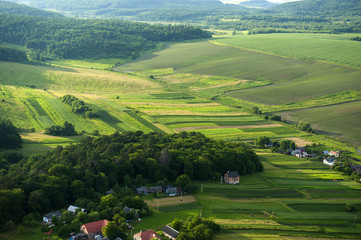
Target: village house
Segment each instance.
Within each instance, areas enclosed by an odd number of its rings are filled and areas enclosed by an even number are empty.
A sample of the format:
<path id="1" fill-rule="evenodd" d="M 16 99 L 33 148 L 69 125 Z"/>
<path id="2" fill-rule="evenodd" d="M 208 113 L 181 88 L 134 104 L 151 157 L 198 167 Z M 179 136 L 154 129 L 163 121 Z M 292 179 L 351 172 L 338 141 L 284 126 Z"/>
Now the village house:
<path id="1" fill-rule="evenodd" d="M 159 236 L 155 231 L 151 230 L 146 230 L 148 231 L 142 231 L 138 233 L 133 236 L 133 240 L 147 240 L 156 239 L 160 239 Z"/>
<path id="2" fill-rule="evenodd" d="M 57 216 L 59 218 L 61 216 L 61 212 L 59 211 L 54 211 L 56 212 L 52 212 L 47 214 L 43 216 L 43 222 L 45 222 L 47 224 L 51 224 L 51 221 L 54 216 Z"/>
<path id="3" fill-rule="evenodd" d="M 163 188 L 160 186 L 153 186 L 155 187 L 150 187 L 149 189 L 150 193 L 159 193 L 163 192 Z"/>
<path id="4" fill-rule="evenodd" d="M 86 210 L 82 208 L 81 208 L 71 205 L 70 205 L 67 210 L 68 211 L 75 214 L 77 211 L 82 211 L 83 212 Z"/>
<path id="5" fill-rule="evenodd" d="M 239 174 L 237 171 L 231 171 L 233 172 L 228 171 L 224 176 L 224 181 L 229 184 L 239 184 L 240 175 Z"/>
<path id="6" fill-rule="evenodd" d="M 105 219 L 101 220 L 84 224 L 81 226 L 80 231 L 81 232 L 87 234 L 88 234 L 89 239 L 95 239 L 95 236 L 99 235 L 102 236 L 102 234 L 101 229 L 108 224 L 109 221 Z"/>
<path id="7" fill-rule="evenodd" d="M 143 186 L 143 187 L 136 188 L 136 194 L 141 195 L 147 195 L 149 193 L 149 189 L 147 187 Z"/>
<path id="8" fill-rule="evenodd" d="M 173 228 L 167 225 L 163 228 L 163 231 L 164 235 L 173 240 L 177 239 L 176 238 L 179 234 L 179 232 Z"/>
<path id="9" fill-rule="evenodd" d="M 327 154 L 330 156 L 339 157 L 339 152 L 337 151 L 331 151 Z"/>
<path id="10" fill-rule="evenodd" d="M 180 187 L 168 187 L 166 190 L 167 197 L 168 196 L 175 196 L 180 195 L 182 191 Z"/>
<path id="11" fill-rule="evenodd" d="M 325 158 L 323 161 L 324 164 L 326 165 L 333 166 L 335 162 L 335 158 L 333 157 L 328 157 L 330 158 Z"/>

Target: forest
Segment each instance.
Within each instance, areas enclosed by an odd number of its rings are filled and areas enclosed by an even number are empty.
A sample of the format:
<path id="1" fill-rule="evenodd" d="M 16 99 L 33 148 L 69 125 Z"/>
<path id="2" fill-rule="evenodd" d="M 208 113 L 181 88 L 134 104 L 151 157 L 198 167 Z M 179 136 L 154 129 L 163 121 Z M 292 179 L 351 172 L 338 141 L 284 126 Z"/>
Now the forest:
<path id="1" fill-rule="evenodd" d="M 0 45 L 0 61 L 4 61 L 17 62 L 25 63 L 29 62 L 25 51 L 20 50 Z"/>
<path id="2" fill-rule="evenodd" d="M 177 41 L 212 37 L 210 33 L 202 30 L 198 27 L 181 25 L 155 25 L 117 20 L 92 20 L 65 18 L 52 18 L 5 14 L 0 14 L 0 41 L 7 42 L 24 46 L 32 50 L 30 58 L 42 61 L 55 58 L 68 59 L 78 59 L 119 58 L 138 57 L 140 54 L 155 48 L 160 42 Z"/>
<path id="3" fill-rule="evenodd" d="M 0 158 L 3 166 L 0 172 L 1 189 L 0 194 L 0 206 L 8 206 L 11 201 L 13 208 L 0 212 L 0 226 L 11 220 L 16 223 L 22 222 L 22 217 L 29 213 L 43 213 L 65 207 L 68 203 L 81 202 L 86 206 L 90 201 L 96 201 L 107 191 L 118 186 L 137 187 L 151 184 L 164 185 L 175 181 L 177 177 L 186 174 L 193 180 L 220 179 L 221 175 L 230 170 L 237 171 L 242 175 L 263 171 L 263 167 L 256 154 L 242 144 L 213 140 L 197 132 L 183 132 L 176 134 L 150 133 L 136 132 L 115 133 L 111 135 L 97 138 L 87 137 L 80 143 L 64 147 L 60 146 L 48 153 L 32 155 L 28 158 L 3 154 Z M 7 164 L 7 161 L 11 161 L 13 165 Z"/>

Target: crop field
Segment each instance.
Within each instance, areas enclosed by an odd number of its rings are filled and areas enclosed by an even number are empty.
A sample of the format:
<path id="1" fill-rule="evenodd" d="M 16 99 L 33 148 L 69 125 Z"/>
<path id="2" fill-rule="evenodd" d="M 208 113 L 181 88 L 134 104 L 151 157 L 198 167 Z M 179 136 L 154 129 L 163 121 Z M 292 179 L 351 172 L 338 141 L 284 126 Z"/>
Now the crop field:
<path id="1" fill-rule="evenodd" d="M 123 71 L 143 71 L 153 69 L 168 68 L 172 68 L 179 72 L 231 77 L 238 79 L 270 81 L 274 85 L 258 88 L 253 88 L 230 93 L 234 97 L 240 97 L 244 100 L 260 103 L 269 104 L 282 104 L 296 102 L 316 97 L 348 90 L 361 90 L 358 82 L 361 72 L 360 70 L 326 63 L 297 60 L 264 54 L 252 51 L 241 49 L 237 49 L 227 46 L 216 46 L 206 42 L 194 42 L 196 43 L 176 44 L 170 46 L 164 50 L 143 57 L 136 61 L 122 65 L 118 70 Z M 338 81 L 341 77 L 344 81 Z"/>
<path id="2" fill-rule="evenodd" d="M 361 101 L 352 102 L 343 104 L 318 108 L 287 113 L 292 119 L 297 119 L 311 123 L 314 128 L 323 131 L 325 134 L 339 138 L 355 144 L 359 144 L 361 142 L 361 138 L 360 134 L 361 130 L 360 120 L 361 114 Z"/>
<path id="3" fill-rule="evenodd" d="M 202 182 L 197 184 L 201 191 L 195 195 L 196 202 L 181 204 L 176 200 L 173 205 L 161 206 L 154 216 L 144 218 L 141 223 L 134 224 L 135 230 L 147 228 L 158 230 L 175 218 L 185 219 L 189 216 L 200 215 L 210 217 L 222 226 L 224 230 L 216 235 L 216 239 L 329 239 L 359 239 L 359 229 L 361 225 L 361 215 L 347 212 L 345 208 L 346 203 L 351 203 L 361 208 L 360 200 L 361 186 L 354 182 L 348 181 L 346 176 L 336 172 L 320 163 L 285 155 L 267 153 L 260 156 L 265 168 L 264 172 L 248 176 L 241 176 L 239 185 L 229 185 L 218 182 Z M 288 181 L 293 179 L 297 184 L 292 185 Z M 157 209 L 154 204 L 157 200 L 153 199 L 153 208 Z M 298 174 L 298 178 L 293 177 Z M 168 215 L 173 214 L 173 218 Z"/>
<path id="4" fill-rule="evenodd" d="M 250 110 L 255 105 L 265 112 L 290 111 L 300 109 L 305 109 L 344 103 L 360 100 L 361 87 L 359 80 L 361 76 L 360 61 L 356 50 L 360 47 L 358 43 L 349 39 L 355 35 L 349 34 L 334 35 L 326 34 L 261 34 L 246 36 L 225 36 L 217 37 L 210 43 L 205 41 L 197 42 L 173 44 L 162 50 L 142 57 L 135 61 L 124 64 L 116 69 L 122 72 L 131 72 L 135 75 L 149 76 L 153 74 L 155 82 L 165 84 L 166 88 L 173 88 L 181 91 L 187 90 L 197 96 L 220 100 L 216 102 L 231 106 L 243 107 Z M 329 113 L 320 117 L 319 121 L 312 121 L 314 129 L 323 130 L 325 134 L 337 136 L 341 139 L 357 145 L 361 142 L 357 131 L 353 131 L 360 124 L 354 119 L 358 117 L 359 108 L 352 106 L 347 114 L 352 115 L 345 131 L 327 131 L 330 124 L 340 128 L 345 126 L 336 116 L 331 122 L 327 116 Z M 188 109 L 178 110 L 167 108 L 162 110 L 146 108 L 141 110 L 150 115 L 190 115 L 195 113 Z M 293 114 L 294 119 L 298 121 L 306 121 L 309 119 L 298 117 L 302 112 Z M 328 127 L 319 128 L 323 124 Z M 224 135 L 219 137 L 232 138 Z M 174 128 L 183 128 L 178 126 Z"/>
<path id="5" fill-rule="evenodd" d="M 221 37 L 214 40 L 217 43 L 222 44 L 260 51 L 277 55 L 307 60 L 317 60 L 345 65 L 353 67 L 361 68 L 361 60 L 357 53 L 361 50 L 361 45 L 357 42 L 350 39 L 359 35 L 355 34 L 329 34 L 283 33 L 280 34 L 267 34 L 245 35 L 239 35 L 225 38 Z"/>

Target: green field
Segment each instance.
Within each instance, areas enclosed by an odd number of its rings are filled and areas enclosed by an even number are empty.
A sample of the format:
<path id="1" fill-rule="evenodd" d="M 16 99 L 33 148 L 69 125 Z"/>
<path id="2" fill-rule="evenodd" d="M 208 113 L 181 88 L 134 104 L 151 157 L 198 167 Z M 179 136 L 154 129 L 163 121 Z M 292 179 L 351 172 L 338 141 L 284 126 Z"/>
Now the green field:
<path id="1" fill-rule="evenodd" d="M 355 35 L 345 34 L 341 35 L 319 34 L 262 34 L 247 36 L 225 36 L 217 37 L 213 40 L 214 44 L 204 41 L 169 45 L 166 49 L 144 56 L 137 60 L 120 66 L 118 71 L 139 71 L 146 76 L 152 74 L 152 69 L 160 69 L 153 72 L 156 80 L 166 85 L 167 88 L 174 88 L 187 90 L 198 96 L 202 96 L 211 99 L 218 99 L 222 104 L 250 109 L 255 105 L 265 112 L 289 111 L 299 109 L 304 109 L 356 101 L 361 99 L 361 86 L 359 82 L 361 75 L 361 70 L 357 67 L 361 64 L 356 49 L 360 48 L 360 44 L 349 39 Z M 337 107 L 330 107 L 336 111 L 334 116 L 329 112 L 315 115 L 304 112 L 308 117 L 303 117 L 301 111 L 291 115 L 295 121 L 307 121 L 313 123 L 312 127 L 317 130 L 323 130 L 325 134 L 338 138 L 356 145 L 361 143 L 359 136 L 360 128 L 357 120 L 359 111 L 357 103 L 344 104 L 344 111 Z M 167 110 L 165 106 L 163 113 L 159 110 L 142 109 L 148 114 L 155 115 L 181 115 Z M 234 139 L 234 135 L 230 133 L 219 137 Z M 341 116 L 348 116 L 346 127 Z M 202 78 L 202 76 L 216 76 L 216 79 Z M 258 51 L 250 51 L 244 48 L 255 49 Z"/>
<path id="2" fill-rule="evenodd" d="M 350 39 L 359 35 L 357 34 L 333 34 L 281 33 L 277 34 L 240 35 L 224 38 L 225 37 L 215 38 L 215 43 L 240 47 L 273 54 L 293 58 L 308 60 L 316 60 L 339 64 L 354 67 L 361 68 L 361 60 L 358 53 L 361 51 L 361 45 L 357 42 Z"/>
<path id="3" fill-rule="evenodd" d="M 321 130 L 325 134 L 336 137 L 339 139 L 348 141 L 357 145 L 361 142 L 361 126 L 360 122 L 361 114 L 361 101 L 356 101 L 358 102 L 354 102 L 331 106 L 300 111 L 292 113 L 284 113 L 289 116 L 293 119 L 297 119 L 311 123 L 315 128 Z"/>

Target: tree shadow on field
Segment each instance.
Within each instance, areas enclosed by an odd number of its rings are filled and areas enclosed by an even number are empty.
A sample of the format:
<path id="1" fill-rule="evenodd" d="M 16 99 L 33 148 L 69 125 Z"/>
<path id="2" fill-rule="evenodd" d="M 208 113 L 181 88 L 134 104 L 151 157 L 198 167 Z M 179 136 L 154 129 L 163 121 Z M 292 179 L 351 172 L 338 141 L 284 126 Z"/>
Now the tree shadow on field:
<path id="1" fill-rule="evenodd" d="M 103 110 L 99 110 L 98 112 L 97 110 L 100 119 L 104 122 L 118 131 L 122 132 L 126 131 L 117 125 L 117 124 L 123 122 L 116 117 L 108 113 L 107 111 Z"/>

